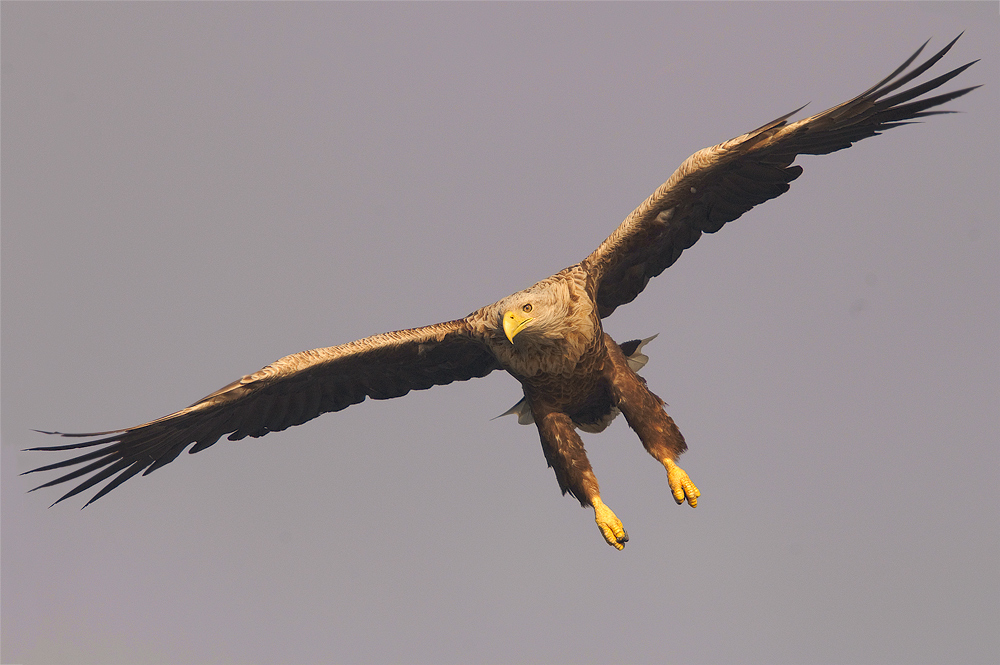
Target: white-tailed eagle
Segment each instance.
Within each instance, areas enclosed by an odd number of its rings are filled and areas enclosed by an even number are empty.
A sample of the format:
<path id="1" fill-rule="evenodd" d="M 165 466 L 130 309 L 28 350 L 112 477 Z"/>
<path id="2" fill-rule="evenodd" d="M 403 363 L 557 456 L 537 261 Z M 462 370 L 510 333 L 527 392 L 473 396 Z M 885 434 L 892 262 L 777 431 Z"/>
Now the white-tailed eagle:
<path id="1" fill-rule="evenodd" d="M 675 461 L 687 446 L 661 400 L 634 371 L 645 361 L 638 340 L 619 345 L 602 330 L 602 319 L 636 298 L 650 280 L 675 262 L 704 233 L 714 233 L 755 206 L 784 193 L 803 170 L 792 163 L 799 154 L 825 154 L 847 148 L 855 142 L 923 117 L 947 112 L 936 108 L 975 89 L 971 87 L 925 97 L 975 63 L 970 63 L 901 91 L 946 54 L 957 39 L 908 72 L 924 46 L 880 83 L 847 102 L 797 122 L 787 122 L 794 111 L 741 136 L 694 153 L 589 256 L 545 280 L 454 321 L 382 334 L 341 345 L 300 352 L 283 358 L 216 391 L 188 407 L 145 424 L 115 431 L 81 434 L 52 433 L 93 440 L 30 449 L 46 451 L 88 450 L 74 457 L 34 469 L 30 473 L 78 467 L 38 488 L 79 480 L 58 502 L 108 480 L 88 505 L 138 473 L 147 474 L 171 462 L 189 446 L 192 454 L 212 445 L 225 435 L 230 440 L 267 435 L 371 398 L 388 400 L 418 390 L 506 370 L 523 385 L 524 400 L 509 411 L 536 425 L 547 462 L 553 468 L 560 488 L 593 509 L 602 535 L 610 545 L 622 550 L 628 537 L 619 518 L 601 501 L 599 487 L 577 430 L 601 432 L 620 411 L 649 453 L 664 466 L 675 502 L 696 505 L 700 492 Z"/>

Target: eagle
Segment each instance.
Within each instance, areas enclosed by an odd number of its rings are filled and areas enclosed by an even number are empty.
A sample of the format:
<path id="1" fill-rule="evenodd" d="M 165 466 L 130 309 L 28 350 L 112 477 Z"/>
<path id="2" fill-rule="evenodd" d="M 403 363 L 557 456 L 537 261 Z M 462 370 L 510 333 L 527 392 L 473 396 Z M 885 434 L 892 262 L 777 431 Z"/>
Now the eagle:
<path id="1" fill-rule="evenodd" d="M 507 413 L 536 426 L 546 461 L 554 471 L 560 489 L 593 510 L 597 525 L 606 542 L 621 551 L 629 539 L 621 520 L 602 502 L 599 485 L 578 432 L 601 432 L 620 412 L 647 450 L 665 469 L 670 490 L 676 503 L 696 506 L 701 492 L 676 462 L 688 445 L 659 398 L 636 372 L 646 361 L 641 348 L 649 339 L 617 343 L 603 330 L 601 321 L 634 299 L 704 233 L 714 233 L 755 206 L 785 193 L 803 169 L 793 163 L 799 154 L 832 154 L 868 137 L 927 116 L 951 112 L 937 108 L 980 86 L 926 96 L 970 67 L 975 61 L 903 89 L 938 62 L 962 35 L 911 69 L 927 42 L 886 78 L 852 99 L 805 119 L 789 122 L 799 108 L 745 134 L 693 154 L 585 259 L 531 286 L 456 320 L 376 335 L 345 344 L 290 354 L 221 388 L 181 410 L 137 426 L 112 431 L 85 433 L 43 432 L 89 440 L 28 449 L 34 451 L 76 451 L 73 457 L 24 472 L 31 473 L 59 470 L 64 474 L 30 491 L 74 481 L 75 485 L 52 506 L 108 480 L 85 505 L 92 503 L 140 472 L 146 475 L 175 460 L 186 448 L 193 454 L 211 446 L 224 436 L 233 441 L 277 432 L 370 398 L 380 400 L 505 370 L 520 382 L 524 398 Z"/>

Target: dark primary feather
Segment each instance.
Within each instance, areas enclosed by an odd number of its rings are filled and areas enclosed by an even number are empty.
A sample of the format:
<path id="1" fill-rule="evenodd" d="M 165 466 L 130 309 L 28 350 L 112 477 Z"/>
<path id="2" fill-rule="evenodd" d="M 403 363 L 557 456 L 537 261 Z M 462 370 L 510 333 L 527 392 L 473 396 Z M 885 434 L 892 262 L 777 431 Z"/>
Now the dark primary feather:
<path id="1" fill-rule="evenodd" d="M 697 152 L 686 160 L 663 185 L 640 206 L 582 264 L 597 282 L 597 301 L 601 317 L 608 317 L 618 306 L 633 301 L 652 277 L 659 275 L 704 233 L 712 233 L 757 205 L 785 193 L 803 168 L 791 164 L 799 154 L 824 154 L 847 148 L 857 141 L 925 116 L 946 113 L 950 111 L 928 110 L 966 94 L 978 85 L 923 99 L 917 99 L 947 82 L 975 63 L 969 63 L 892 96 L 888 96 L 929 69 L 951 49 L 958 37 L 908 73 L 903 73 L 922 52 L 926 42 L 894 72 L 861 95 L 821 113 L 791 124 L 786 121 L 796 110 L 742 136 Z"/>
<path id="2" fill-rule="evenodd" d="M 118 431 L 74 434 L 54 433 L 67 437 L 102 437 L 97 439 L 63 445 L 39 447 L 29 450 L 58 451 L 97 448 L 78 456 L 32 470 L 28 473 L 85 465 L 34 489 L 47 487 L 91 475 L 55 502 L 69 498 L 110 478 L 88 505 L 139 472 L 146 474 L 174 460 L 189 445 L 191 454 L 209 447 L 226 434 L 230 440 L 261 436 L 305 422 L 323 413 L 341 410 L 366 398 L 389 399 L 411 391 L 487 375 L 499 366 L 494 356 L 474 338 L 463 320 L 425 327 L 382 334 L 338 346 L 302 352 L 288 356 L 203 398 L 185 409 L 142 425 Z"/>

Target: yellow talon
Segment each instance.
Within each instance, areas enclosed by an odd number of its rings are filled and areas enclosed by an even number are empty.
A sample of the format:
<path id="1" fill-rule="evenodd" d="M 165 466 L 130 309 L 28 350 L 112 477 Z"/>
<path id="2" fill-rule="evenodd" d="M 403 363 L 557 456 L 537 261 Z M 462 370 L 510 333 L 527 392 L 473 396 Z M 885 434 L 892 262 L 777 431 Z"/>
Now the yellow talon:
<path id="1" fill-rule="evenodd" d="M 629 538 L 621 522 L 610 508 L 609 508 L 598 498 L 593 498 L 592 503 L 595 513 L 595 520 L 602 534 L 607 542 L 618 550 L 622 550 Z"/>
<path id="2" fill-rule="evenodd" d="M 686 472 L 678 466 L 671 460 L 667 460 L 663 462 L 666 468 L 668 476 L 668 482 L 675 500 L 679 504 L 683 504 L 686 498 L 691 507 L 696 507 L 700 492 L 691 480 Z"/>

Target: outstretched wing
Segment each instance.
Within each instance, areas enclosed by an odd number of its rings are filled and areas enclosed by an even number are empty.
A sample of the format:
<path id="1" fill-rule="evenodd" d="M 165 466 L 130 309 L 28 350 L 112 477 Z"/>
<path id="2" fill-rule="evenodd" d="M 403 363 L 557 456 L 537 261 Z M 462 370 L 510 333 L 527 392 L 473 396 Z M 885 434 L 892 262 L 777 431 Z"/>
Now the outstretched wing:
<path id="1" fill-rule="evenodd" d="M 28 473 L 85 465 L 34 489 L 38 489 L 82 478 L 80 483 L 59 499 L 57 503 L 112 478 L 88 503 L 89 504 L 140 472 L 148 473 L 174 460 L 188 445 L 192 454 L 212 445 L 225 434 L 231 440 L 260 436 L 306 422 L 326 412 L 341 410 L 368 397 L 379 400 L 402 396 L 411 391 L 487 375 L 500 365 L 464 319 L 424 327 L 381 334 L 338 346 L 311 350 L 287 356 L 215 392 L 184 409 L 145 424 L 121 430 L 80 434 L 50 433 L 68 437 L 102 437 L 95 440 L 29 449 L 44 451 L 60 451 L 99 447 L 76 457 L 32 470 Z"/>
<path id="2" fill-rule="evenodd" d="M 746 134 L 693 154 L 581 264 L 593 276 L 600 317 L 608 317 L 618 306 L 632 301 L 651 279 L 673 264 L 684 250 L 693 245 L 703 232 L 712 233 L 757 205 L 784 193 L 803 168 L 791 164 L 799 154 L 825 154 L 850 147 L 853 143 L 921 117 L 948 112 L 932 108 L 966 94 L 978 85 L 918 100 L 973 65 L 973 61 L 926 82 L 887 96 L 929 69 L 950 50 L 958 37 L 936 54 L 907 73 L 903 73 L 920 54 L 926 43 L 887 78 L 853 99 L 811 117 L 790 124 L 786 121 L 798 109 Z"/>

